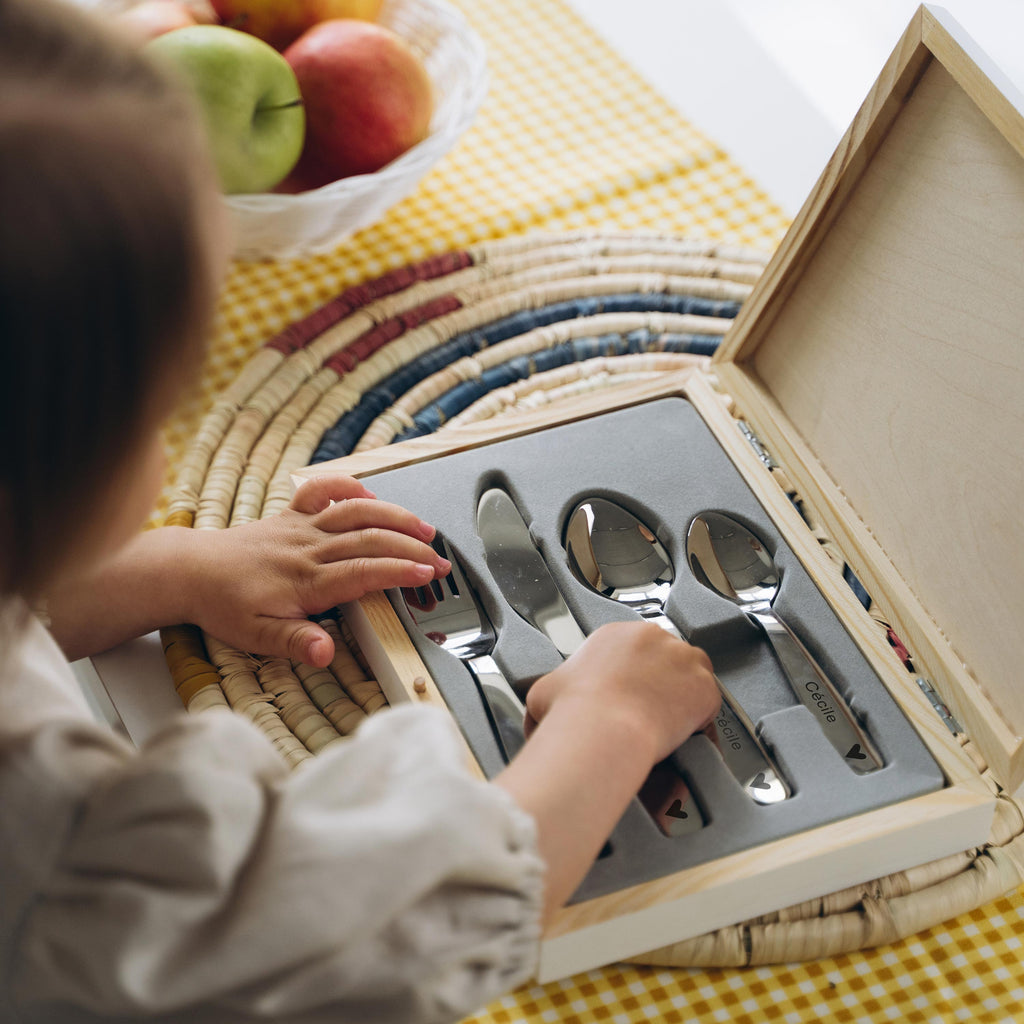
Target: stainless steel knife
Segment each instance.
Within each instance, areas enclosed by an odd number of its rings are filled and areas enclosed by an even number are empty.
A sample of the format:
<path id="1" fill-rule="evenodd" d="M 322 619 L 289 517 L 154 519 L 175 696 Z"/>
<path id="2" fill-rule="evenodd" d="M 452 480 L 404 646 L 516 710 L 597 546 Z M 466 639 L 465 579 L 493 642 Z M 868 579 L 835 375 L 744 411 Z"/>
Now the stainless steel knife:
<path id="1" fill-rule="evenodd" d="M 499 487 L 485 491 L 479 500 L 477 512 L 477 529 L 483 543 L 488 568 L 509 605 L 524 619 L 549 638 L 563 656 L 569 656 L 584 642 L 585 636 L 568 607 L 516 504 L 508 493 Z"/>

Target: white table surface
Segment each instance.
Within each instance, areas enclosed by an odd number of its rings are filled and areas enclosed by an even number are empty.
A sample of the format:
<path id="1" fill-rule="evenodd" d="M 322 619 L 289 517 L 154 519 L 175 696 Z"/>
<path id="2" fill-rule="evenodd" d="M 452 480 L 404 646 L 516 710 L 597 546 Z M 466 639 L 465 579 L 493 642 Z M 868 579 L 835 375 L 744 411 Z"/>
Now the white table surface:
<path id="1" fill-rule="evenodd" d="M 698 128 L 721 145 L 791 217 L 800 208 L 918 5 L 915 0 L 566 0 Z M 76 670 L 96 710 L 140 743 L 181 707 L 172 689 L 156 633 L 76 665 Z M 1024 92 L 1024 0 L 947 0 L 943 4 L 1020 92 Z"/>

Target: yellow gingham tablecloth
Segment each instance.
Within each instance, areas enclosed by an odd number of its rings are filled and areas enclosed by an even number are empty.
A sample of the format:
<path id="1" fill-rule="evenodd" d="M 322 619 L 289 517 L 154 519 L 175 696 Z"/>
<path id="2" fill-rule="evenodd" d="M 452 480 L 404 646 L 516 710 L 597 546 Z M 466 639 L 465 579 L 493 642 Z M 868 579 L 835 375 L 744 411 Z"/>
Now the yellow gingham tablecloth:
<path id="1" fill-rule="evenodd" d="M 175 469 L 213 398 L 267 339 L 350 285 L 426 256 L 507 235 L 591 228 L 668 231 L 772 250 L 788 227 L 784 215 L 721 149 L 684 119 L 560 0 L 454 0 L 485 41 L 490 69 L 489 95 L 473 128 L 406 201 L 329 254 L 284 262 L 235 263 L 220 301 L 213 342 L 198 392 L 186 401 L 167 428 L 168 482 L 153 522 L 159 521 L 172 488 Z M 466 1024 L 680 1022 L 829 1022 L 933 1024 L 1024 1021 L 1024 894 L 1019 890 L 988 906 L 896 945 L 828 960 L 766 968 L 703 970 L 608 967 L 542 987 L 528 986 L 495 1002 Z"/>

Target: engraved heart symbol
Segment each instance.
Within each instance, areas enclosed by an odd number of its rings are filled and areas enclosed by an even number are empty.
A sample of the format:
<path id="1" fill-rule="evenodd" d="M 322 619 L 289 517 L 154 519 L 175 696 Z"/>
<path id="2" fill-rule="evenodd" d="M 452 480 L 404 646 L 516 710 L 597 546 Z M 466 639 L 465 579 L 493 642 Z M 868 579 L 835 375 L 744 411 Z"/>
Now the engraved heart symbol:
<path id="1" fill-rule="evenodd" d="M 759 772 L 758 774 L 750 784 L 751 787 L 761 789 L 772 789 L 771 785 L 767 780 L 764 772 Z"/>
<path id="2" fill-rule="evenodd" d="M 688 817 L 688 813 L 683 810 L 683 805 L 681 799 L 676 799 L 667 810 L 665 813 L 668 816 L 679 819 L 685 819 Z"/>
<path id="3" fill-rule="evenodd" d="M 848 759 L 852 758 L 860 760 L 868 758 L 867 757 L 866 753 L 862 750 L 861 745 L 857 742 L 845 756 Z"/>

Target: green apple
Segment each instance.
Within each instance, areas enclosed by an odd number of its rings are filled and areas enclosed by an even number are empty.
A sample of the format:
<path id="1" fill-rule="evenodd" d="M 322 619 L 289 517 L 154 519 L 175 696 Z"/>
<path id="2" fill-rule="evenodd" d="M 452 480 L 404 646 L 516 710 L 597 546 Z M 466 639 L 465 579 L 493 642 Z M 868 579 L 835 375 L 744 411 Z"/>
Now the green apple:
<path id="1" fill-rule="evenodd" d="M 149 42 L 145 49 L 157 59 L 171 66 L 188 82 L 197 96 L 223 190 L 227 193 L 264 192 L 274 187 L 292 170 L 302 150 L 305 136 L 305 115 L 297 79 L 288 62 L 273 47 L 250 34 L 223 26 L 194 25 L 167 32 Z"/>

